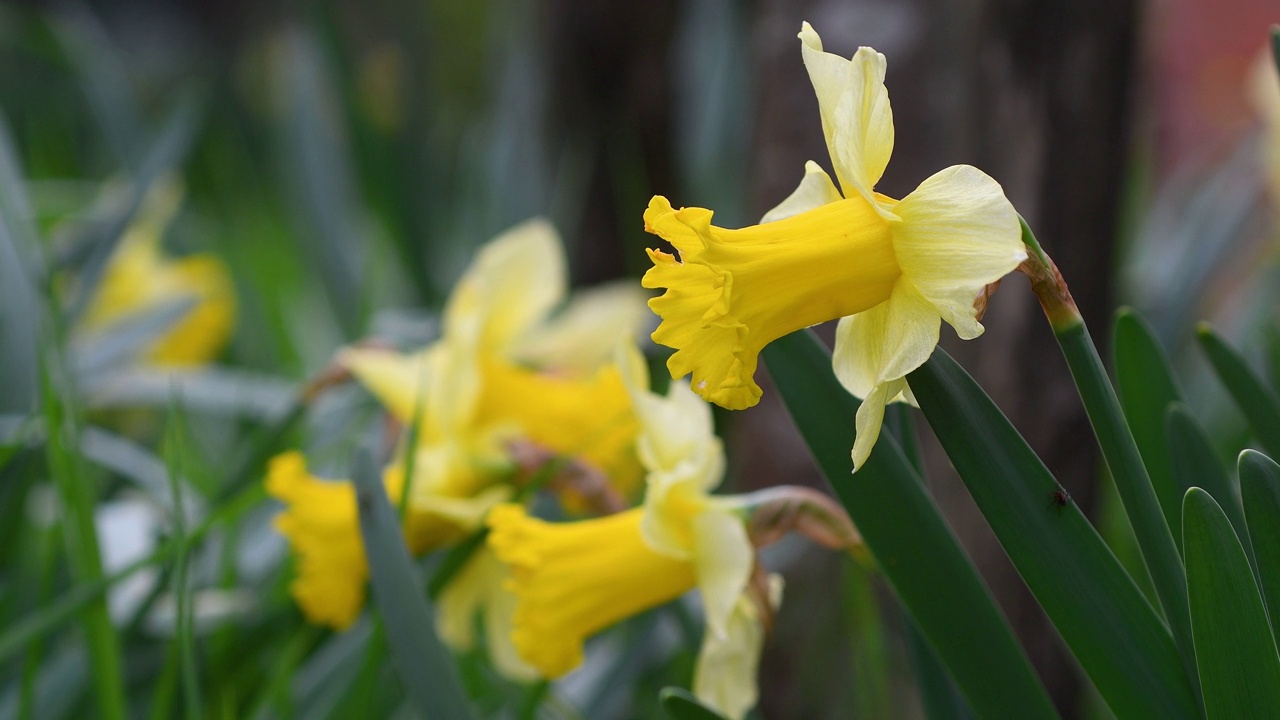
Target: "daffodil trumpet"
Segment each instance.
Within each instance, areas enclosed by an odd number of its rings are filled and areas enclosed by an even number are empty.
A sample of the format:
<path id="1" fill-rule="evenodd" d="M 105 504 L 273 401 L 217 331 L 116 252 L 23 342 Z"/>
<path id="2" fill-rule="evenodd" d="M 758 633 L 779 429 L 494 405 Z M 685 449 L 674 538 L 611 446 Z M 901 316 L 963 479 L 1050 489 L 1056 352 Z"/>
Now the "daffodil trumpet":
<path id="1" fill-rule="evenodd" d="M 1016 213 L 997 182 L 974 167 L 960 165 L 941 170 L 899 201 L 874 191 L 895 144 L 892 113 L 885 85 L 886 58 L 869 47 L 860 48 L 850 60 L 824 51 L 818 34 L 805 22 L 800 33 L 802 56 L 818 98 L 821 122 L 839 187 L 819 165 L 809 162 L 798 188 L 755 226 L 733 230 L 712 225 L 712 211 L 701 208 L 674 209 L 666 198 L 655 195 L 644 215 L 645 229 L 669 242 L 679 255 L 650 249 L 653 265 L 641 281 L 645 287 L 667 289 L 648 304 L 661 319 L 653 341 L 676 349 L 667 362 L 673 379 L 692 374 L 691 386 L 701 397 L 731 410 L 756 405 L 762 393 L 754 379 L 759 351 L 778 337 L 814 324 L 839 318 L 832 368 L 846 389 L 863 400 L 856 418 L 856 439 L 851 455 L 855 472 L 865 462 L 878 437 L 888 401 L 914 402 L 905 377 L 925 362 L 938 342 L 941 321 L 950 324 L 962 339 L 973 339 L 983 332 L 976 300 L 990 286 L 1025 260 Z"/>

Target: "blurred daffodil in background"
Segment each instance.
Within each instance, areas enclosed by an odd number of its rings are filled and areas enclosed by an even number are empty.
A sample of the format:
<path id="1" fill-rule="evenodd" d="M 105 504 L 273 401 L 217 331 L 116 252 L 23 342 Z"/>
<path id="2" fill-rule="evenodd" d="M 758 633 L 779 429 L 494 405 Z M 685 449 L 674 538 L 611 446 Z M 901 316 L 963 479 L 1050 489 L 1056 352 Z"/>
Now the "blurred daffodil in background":
<path id="1" fill-rule="evenodd" d="M 488 544 L 497 559 L 511 568 L 508 585 L 515 594 L 512 640 L 521 657 L 548 678 L 560 677 L 582 664 L 584 640 L 621 620 L 674 599 L 697 587 L 708 625 L 695 669 L 693 688 L 700 699 L 731 718 L 742 718 L 757 701 L 756 675 L 765 630 L 781 600 L 781 577 L 764 573 L 758 565 L 755 547 L 778 538 L 789 529 L 798 529 L 829 546 L 852 551 L 860 542 L 845 513 L 810 491 L 780 486 L 751 495 L 711 495 L 724 477 L 724 449 L 714 430 L 710 408 L 683 383 L 673 383 L 666 397 L 650 392 L 647 366 L 633 345 L 618 358 L 641 425 L 636 447 L 646 472 L 646 492 L 642 506 L 601 518 L 559 524 L 534 518 L 520 504 L 500 504 L 490 514 Z M 820 519 L 829 532 L 815 532 L 795 520 L 800 516 Z M 781 519 L 775 511 L 782 505 L 793 510 Z"/>
<path id="2" fill-rule="evenodd" d="M 80 330 L 86 334 L 107 333 L 120 323 L 169 305 L 190 304 L 179 318 L 138 353 L 141 360 L 158 366 L 192 366 L 207 363 L 215 359 L 230 339 L 235 326 L 236 298 L 230 273 L 224 262 L 212 254 L 194 254 L 179 258 L 169 258 L 162 250 L 163 234 L 179 209 L 183 198 L 183 186 L 179 180 L 170 178 L 156 184 L 147 194 L 137 219 L 126 231 L 108 262 L 101 281 L 87 307 Z"/>
<path id="3" fill-rule="evenodd" d="M 543 482 L 571 512 L 611 512 L 622 508 L 638 489 L 642 471 L 634 449 L 638 425 L 630 396 L 610 353 L 622 337 L 635 334 L 645 314 L 643 292 L 607 287 L 589 292 L 593 310 L 585 312 L 572 301 L 559 314 L 553 314 L 567 293 L 563 249 L 551 225 L 537 219 L 511 229 L 484 247 L 452 292 L 445 308 L 441 338 L 424 349 L 409 353 L 366 347 L 342 349 L 335 361 L 366 387 L 402 427 L 416 427 L 416 445 L 396 452 L 383 477 L 389 495 L 397 503 L 407 492 L 405 530 L 408 547 L 417 555 L 454 543 L 480 528 L 489 508 Z M 358 528 L 354 490 L 348 483 L 327 481 L 308 475 L 300 454 L 288 453 L 273 461 L 267 479 L 268 490 L 287 505 L 276 524 L 300 556 L 293 594 L 310 620 L 337 628 L 349 627 L 363 607 L 368 572 Z M 444 640 L 464 649 L 473 646 L 475 612 L 494 618 L 505 618 L 501 567 L 482 552 L 474 556 L 443 592 L 438 622 Z M 507 676 L 526 680 L 533 675 L 508 648 L 506 632 L 488 632 L 490 656 Z M 411 477 L 405 478 L 408 453 L 413 459 Z M 546 336 L 561 338 L 547 345 Z"/>
<path id="4" fill-rule="evenodd" d="M 941 321 L 946 320 L 964 340 L 982 334 L 974 298 L 1026 259 L 1017 215 L 997 182 L 974 167 L 958 164 L 935 174 L 899 202 L 873 191 L 890 158 L 894 140 L 892 113 L 885 85 L 886 58 L 869 47 L 861 47 L 850 60 L 824 51 L 819 35 L 805 22 L 800 33 L 803 58 L 818 99 L 823 130 L 839 186 L 815 163 L 809 162 L 798 188 L 755 226 L 733 231 L 711 225 L 712 211 L 701 208 L 674 209 L 666 198 L 655 195 L 644 215 L 646 229 L 673 244 L 680 257 L 658 250 L 648 251 L 654 265 L 643 278 L 644 287 L 667 289 L 649 305 L 662 319 L 653 340 L 676 349 L 667 364 L 673 378 L 690 374 L 697 394 L 730 410 L 755 406 L 762 392 L 754 379 L 759 351 L 771 341 L 801 328 L 840 317 L 832 366 L 845 388 L 864 400 L 857 414 L 853 469 L 863 465 L 877 439 L 887 402 L 913 399 L 904 376 L 925 362 L 937 344 Z"/>

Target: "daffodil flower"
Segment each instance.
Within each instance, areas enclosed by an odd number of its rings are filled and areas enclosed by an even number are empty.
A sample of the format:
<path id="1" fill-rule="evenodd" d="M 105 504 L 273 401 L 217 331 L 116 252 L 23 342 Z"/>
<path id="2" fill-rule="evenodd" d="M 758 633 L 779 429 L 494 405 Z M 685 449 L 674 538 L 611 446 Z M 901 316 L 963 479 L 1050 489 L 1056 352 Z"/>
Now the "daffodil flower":
<path id="1" fill-rule="evenodd" d="M 709 406 L 682 384 L 673 384 L 666 398 L 650 393 L 644 362 L 634 349 L 618 360 L 642 424 L 637 449 L 647 472 L 644 506 L 599 519 L 553 524 L 529 516 L 521 505 L 501 504 L 489 514 L 489 546 L 497 558 L 511 568 L 510 588 L 516 597 L 511 639 L 521 657 L 548 678 L 560 677 L 582 663 L 585 638 L 627 617 L 676 598 L 696 586 L 702 596 L 707 625 L 694 691 L 732 718 L 742 718 L 756 700 L 755 674 L 763 635 L 759 610 L 743 606 L 756 557 L 746 526 L 746 499 L 740 496 L 715 496 L 708 494 L 723 478 L 724 465 L 723 445 L 715 435 Z"/>
<path id="2" fill-rule="evenodd" d="M 146 196 L 138 220 L 127 229 L 106 267 L 100 283 L 87 307 L 81 329 L 90 333 L 107 331 L 114 325 L 136 314 L 189 299 L 193 303 L 187 313 L 145 349 L 141 357 L 153 365 L 186 366 L 202 364 L 214 359 L 230 338 L 235 322 L 236 301 L 229 270 L 220 259 L 210 254 L 194 254 L 178 259 L 167 258 L 159 247 L 164 230 L 178 210 L 182 197 L 181 185 L 175 180 L 158 183 Z"/>
<path id="3" fill-rule="evenodd" d="M 641 281 L 645 287 L 667 289 L 649 305 L 663 319 L 652 339 L 677 350 L 667 361 L 673 378 L 690 374 L 697 394 L 730 410 L 756 405 L 762 392 L 754 379 L 759 352 L 772 340 L 807 326 L 840 317 L 832 366 L 844 387 L 864 400 L 857 414 L 853 463 L 855 470 L 865 462 L 879 434 L 886 402 L 912 399 L 904 376 L 925 362 L 938 342 L 941 320 L 949 323 L 964 340 L 981 334 L 974 298 L 988 285 L 1017 267 L 1025 257 L 1017 215 L 997 182 L 972 166 L 953 166 L 933 175 L 900 202 L 873 191 L 891 156 L 894 138 L 891 109 L 884 83 L 886 58 L 869 47 L 861 47 L 850 60 L 824 51 L 818 34 L 805 22 L 800 33 L 803 59 L 817 96 L 823 130 L 840 189 L 816 163 L 808 162 L 798 188 L 755 226 L 733 231 L 711 225 L 712 211 L 700 208 L 674 209 L 665 197 L 655 196 L 644 215 L 646 229 L 673 244 L 680 258 L 658 250 L 648 251 L 654 264 Z"/>

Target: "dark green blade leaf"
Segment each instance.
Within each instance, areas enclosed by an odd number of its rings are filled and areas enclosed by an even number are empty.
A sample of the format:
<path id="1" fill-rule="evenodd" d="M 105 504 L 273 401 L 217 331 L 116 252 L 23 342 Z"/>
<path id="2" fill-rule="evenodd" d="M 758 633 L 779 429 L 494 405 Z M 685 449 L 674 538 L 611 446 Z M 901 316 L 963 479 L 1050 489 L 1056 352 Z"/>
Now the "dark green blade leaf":
<path id="1" fill-rule="evenodd" d="M 935 653 L 909 619 L 905 619 L 904 633 L 913 672 L 926 718 L 930 720 L 971 720 L 974 716 Z"/>
<path id="2" fill-rule="evenodd" d="M 1278 71 L 1280 71 L 1280 26 L 1273 25 L 1271 29 L 1271 46 L 1273 54 L 1273 58 Z"/>
<path id="3" fill-rule="evenodd" d="M 1168 440 L 1176 483 L 1181 487 L 1184 494 L 1190 487 L 1201 487 L 1219 500 L 1238 535 L 1247 540 L 1245 517 L 1233 482 L 1216 455 L 1204 430 L 1186 407 L 1180 403 L 1176 403 L 1168 409 L 1166 421 Z"/>
<path id="4" fill-rule="evenodd" d="M 938 439 L 1017 569 L 1113 712 L 1120 718 L 1199 718 L 1199 707 L 1168 629 L 1075 504 L 1065 497 L 1054 495 L 1062 489 L 1030 447 L 980 387 L 940 348 L 923 366 L 909 375 L 909 383 Z"/>
<path id="5" fill-rule="evenodd" d="M 1249 538 L 1255 557 L 1267 560 L 1257 565 L 1260 586 L 1274 625 L 1276 617 L 1280 612 L 1280 466 L 1268 457 L 1255 451 L 1245 450 L 1240 456 L 1238 463 L 1241 492 L 1248 523 Z"/>
<path id="6" fill-rule="evenodd" d="M 668 717 L 674 720 L 724 720 L 724 716 L 705 706 L 691 693 L 683 689 L 675 687 L 666 687 L 660 691 L 659 696 L 660 702 Z"/>
<path id="7" fill-rule="evenodd" d="M 1184 499 L 1184 543 L 1193 634 L 1206 713 L 1209 720 L 1226 719 L 1273 718 L 1280 705 L 1280 661 L 1259 593 L 1241 545 L 1222 509 L 1208 493 L 1198 488 L 1191 488 Z"/>
<path id="8" fill-rule="evenodd" d="M 424 718 L 470 718 L 472 713 L 452 657 L 436 636 L 431 614 L 419 575 L 404 542 L 398 515 L 386 495 L 370 453 L 360 448 L 356 454 L 353 476 L 357 495 L 361 533 L 369 566 L 374 600 L 384 622 L 392 658 L 407 694 Z"/>
<path id="9" fill-rule="evenodd" d="M 797 332 L 771 343 L 762 354 L 799 430 L 902 603 L 979 717 L 1057 717 L 1054 708 L 998 607 L 920 480 L 889 433 L 883 435 L 864 467 L 854 476 L 850 456 L 858 401 L 845 392 L 832 373 L 830 353 L 810 332 Z"/>
<path id="10" fill-rule="evenodd" d="M 1280 456 L 1280 401 L 1272 390 L 1264 384 L 1248 366 L 1242 356 L 1228 345 L 1206 324 L 1202 323 L 1197 329 L 1197 337 L 1215 371 L 1249 422 L 1255 436 L 1271 456 Z"/>
<path id="11" fill-rule="evenodd" d="M 1182 399 L 1168 360 L 1150 327 L 1131 309 L 1123 308 L 1117 315 L 1114 339 L 1114 359 L 1118 393 L 1127 423 L 1137 445 L 1169 527 L 1180 528 L 1182 498 L 1186 488 L 1176 486 L 1166 443 L 1165 416 L 1169 404 Z M 1181 538 L 1175 533 L 1175 541 Z"/>

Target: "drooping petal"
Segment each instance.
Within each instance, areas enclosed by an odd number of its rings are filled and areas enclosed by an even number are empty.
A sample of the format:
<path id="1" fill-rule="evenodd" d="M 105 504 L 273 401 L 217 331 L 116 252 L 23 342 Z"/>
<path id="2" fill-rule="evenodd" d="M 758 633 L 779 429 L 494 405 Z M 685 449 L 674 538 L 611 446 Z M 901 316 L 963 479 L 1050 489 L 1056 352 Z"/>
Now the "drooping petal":
<path id="1" fill-rule="evenodd" d="M 927 299 L 965 340 L 975 337 L 983 331 L 976 319 L 974 299 L 983 288 L 1015 269 L 1026 257 L 1017 214 L 998 183 L 980 170 L 966 165 L 957 165 L 945 169 L 928 178 L 893 209 L 902 222 L 893 224 L 894 247 L 905 278 Z"/>
<path id="2" fill-rule="evenodd" d="M 883 55 L 867 47 L 860 47 L 851 60 L 823 51 L 821 39 L 807 21 L 798 36 L 802 41 L 802 56 L 818 99 L 821 121 L 828 148 L 845 198 L 860 195 L 874 205 L 873 190 L 889 161 L 894 143 L 892 112 L 884 81 L 887 64 Z"/>
<path id="3" fill-rule="evenodd" d="M 876 385 L 903 377 L 926 361 L 938 343 L 940 323 L 939 311 L 908 283 L 900 281 L 896 284 L 889 300 L 869 310 L 842 319 L 837 327 L 835 347 L 833 353 L 833 368 L 839 380 L 855 396 L 866 398 Z"/>
<path id="4" fill-rule="evenodd" d="M 730 613 L 747 586 L 755 559 L 755 554 L 741 517 L 731 511 L 710 507 L 692 520 L 696 551 L 694 556 L 698 585 L 704 604 L 708 633 L 720 638 L 727 636 Z"/>
<path id="5" fill-rule="evenodd" d="M 733 231 L 711 226 L 711 212 L 697 207 L 675 211 L 666 199 L 656 195 L 645 214 L 646 229 L 674 244 L 681 259 L 660 251 L 648 251 L 654 264 L 641 281 L 646 288 L 665 287 L 668 291 L 648 304 L 663 320 L 653 335 L 654 341 L 678 350 L 667 361 L 673 379 L 692 373 L 692 387 L 701 397 L 729 409 L 742 409 L 756 404 L 761 392 L 754 379 L 760 349 L 773 340 L 800 328 L 869 309 L 887 299 L 899 272 L 889 237 L 888 223 L 869 202 L 857 198 L 831 203 L 786 219 Z"/>
<path id="6" fill-rule="evenodd" d="M 477 318 L 482 328 L 478 346 L 481 351 L 503 352 L 508 350 L 529 331 L 549 315 L 553 308 L 561 302 L 568 290 L 563 248 L 556 230 L 545 219 L 532 219 L 511 228 L 485 245 L 454 289 L 445 308 L 445 333 L 449 334 L 455 325 L 467 318 Z"/>
<path id="7" fill-rule="evenodd" d="M 196 304 L 184 317 L 158 339 L 149 352 L 149 360 L 160 365 L 197 365 L 213 360 L 231 338 L 235 323 L 236 309 L 236 298 L 229 270 L 222 260 L 208 253 L 185 257 L 170 264 L 165 268 L 163 282 L 172 286 L 172 294 L 175 298 L 187 293 L 195 298 Z"/>
<path id="8" fill-rule="evenodd" d="M 490 514 L 488 544 L 500 561 L 511 567 L 512 578 L 508 586 L 517 598 L 512 639 L 521 657 L 548 678 L 558 678 L 582 664 L 584 639 L 616 622 L 673 599 L 695 586 L 694 565 L 653 551 L 643 540 L 639 528 L 642 510 L 636 509 L 598 519 L 552 524 L 528 516 L 522 506 L 509 504 L 496 507 Z"/>
<path id="9" fill-rule="evenodd" d="M 876 384 L 863 400 L 857 412 L 855 420 L 855 441 L 851 454 L 854 472 L 861 468 L 869 456 L 878 438 L 883 422 L 886 405 L 892 400 L 899 397 L 906 388 L 906 380 L 901 378 Z"/>
<path id="10" fill-rule="evenodd" d="M 742 720 L 758 700 L 757 680 L 760 656 L 765 634 L 757 609 L 749 597 L 740 595 L 730 616 L 726 633 L 722 638 L 706 632 L 701 646 L 694 672 L 693 691 L 699 699 L 731 720 Z M 769 579 L 773 589 L 771 600 L 775 610 L 781 598 L 781 577 L 773 574 Z"/>
<path id="11" fill-rule="evenodd" d="M 761 224 L 782 220 L 843 199 L 826 172 L 815 162 L 807 161 L 805 165 L 805 174 L 795 191 L 778 205 L 766 213 L 761 220 Z"/>
<path id="12" fill-rule="evenodd" d="M 545 323 L 523 337 L 511 351 L 512 358 L 552 372 L 574 376 L 589 375 L 608 363 L 619 341 L 650 330 L 652 317 L 647 308 L 648 293 L 631 281 L 618 281 L 575 292 L 566 307 Z"/>

